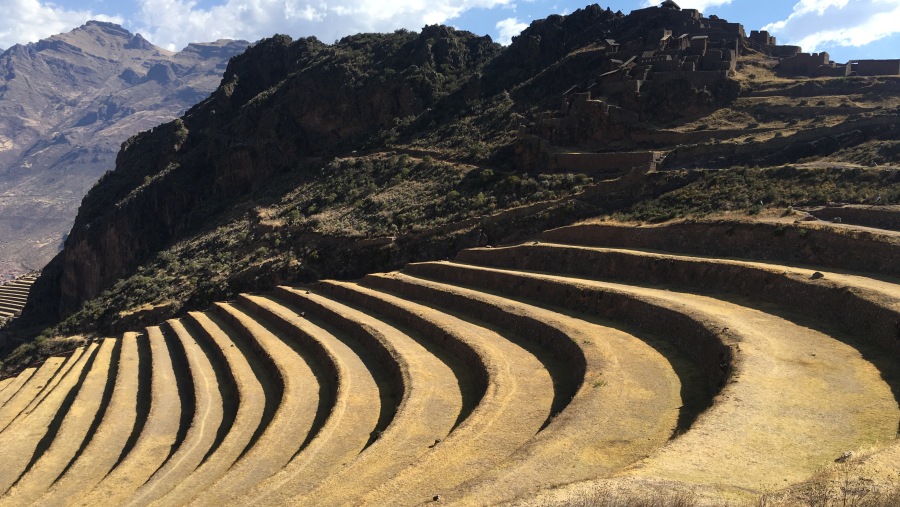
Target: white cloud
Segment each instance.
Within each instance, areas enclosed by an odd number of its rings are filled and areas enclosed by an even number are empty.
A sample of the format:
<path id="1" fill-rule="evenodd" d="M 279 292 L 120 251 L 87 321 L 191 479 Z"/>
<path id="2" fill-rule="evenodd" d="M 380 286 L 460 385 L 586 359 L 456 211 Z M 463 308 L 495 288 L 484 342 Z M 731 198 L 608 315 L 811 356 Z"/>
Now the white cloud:
<path id="1" fill-rule="evenodd" d="M 794 6 L 793 11 L 787 19 L 769 24 L 762 28 L 771 32 L 779 38 L 779 43 L 801 46 L 806 51 L 813 52 L 826 45 L 849 46 L 861 46 L 900 32 L 900 0 L 801 0 Z"/>
<path id="2" fill-rule="evenodd" d="M 684 9 L 695 9 L 704 12 L 709 7 L 714 7 L 731 3 L 733 0 L 682 0 L 677 2 L 680 7 Z M 653 0 L 644 0 L 642 4 L 646 7 L 660 5 L 661 1 Z"/>
<path id="3" fill-rule="evenodd" d="M 512 37 L 520 34 L 524 29 L 528 27 L 527 23 L 519 22 L 516 18 L 512 17 L 497 22 L 495 27 L 499 35 L 497 42 L 503 45 L 507 45 L 511 43 Z"/>
<path id="4" fill-rule="evenodd" d="M 473 8 L 490 8 L 512 4 L 513 0 L 225 0 L 208 8 L 199 8 L 194 0 L 137 0 L 139 7 L 138 18 L 129 28 L 139 32 L 152 42 L 170 49 L 180 49 L 191 42 L 212 40 L 220 38 L 237 38 L 252 41 L 278 33 L 299 37 L 315 35 L 326 43 L 346 35 L 361 32 L 384 32 L 402 28 L 417 30 L 428 24 L 444 23 Z"/>
<path id="5" fill-rule="evenodd" d="M 96 14 L 90 11 L 69 10 L 58 6 L 50 2 L 43 2 L 39 0 L 3 0 L 3 16 L 0 16 L 0 47 L 7 48 L 18 43 L 34 42 L 52 35 L 69 31 L 91 19 L 120 23 L 124 22 L 121 17 Z"/>

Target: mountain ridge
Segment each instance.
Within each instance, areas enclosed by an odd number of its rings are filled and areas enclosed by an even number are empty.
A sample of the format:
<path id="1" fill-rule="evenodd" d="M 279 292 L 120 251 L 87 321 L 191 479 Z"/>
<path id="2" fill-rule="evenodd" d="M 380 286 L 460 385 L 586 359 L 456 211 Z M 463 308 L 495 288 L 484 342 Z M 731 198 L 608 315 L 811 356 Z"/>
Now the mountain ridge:
<path id="1" fill-rule="evenodd" d="M 219 82 L 225 61 L 250 44 L 244 41 L 221 41 L 192 45 L 176 53 L 155 46 L 141 36 L 112 23 L 89 21 L 74 30 L 33 43 L 15 45 L 0 54 L 0 163 L 0 234 L 5 239 L 0 249 L 0 275 L 13 274 L 40 268 L 55 254 L 72 223 L 79 200 L 100 175 L 114 167 L 115 154 L 123 141 L 133 134 L 175 117 L 208 94 Z M 158 79 L 161 73 L 169 79 Z"/>

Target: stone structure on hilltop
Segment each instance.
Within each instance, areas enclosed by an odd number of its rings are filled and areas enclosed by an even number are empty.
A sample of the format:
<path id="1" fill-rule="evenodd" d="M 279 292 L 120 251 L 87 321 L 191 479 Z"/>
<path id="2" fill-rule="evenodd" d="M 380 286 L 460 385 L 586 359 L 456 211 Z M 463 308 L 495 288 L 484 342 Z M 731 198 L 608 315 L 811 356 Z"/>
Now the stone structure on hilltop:
<path id="1" fill-rule="evenodd" d="M 777 68 L 780 73 L 787 76 L 828 77 L 854 76 L 900 76 L 900 60 L 854 60 L 844 64 L 832 62 L 827 52 L 815 53 L 805 53 L 801 52 L 791 57 L 782 59 Z"/>
<path id="2" fill-rule="evenodd" d="M 739 55 L 755 51 L 779 58 L 778 72 L 788 76 L 822 77 L 900 75 L 900 60 L 862 60 L 841 64 L 831 61 L 828 53 L 803 53 L 801 47 L 778 45 L 777 40 L 766 31 L 751 31 L 749 38 L 743 26 L 714 16 L 705 17 L 696 9 L 682 9 L 675 1 L 667 0 L 658 6 L 631 11 L 623 29 L 605 32 L 591 50 L 598 53 L 596 73 L 589 82 L 574 86 L 564 91 L 559 110 L 539 114 L 533 123 L 520 129 L 517 155 L 522 166 L 554 170 L 604 173 L 617 171 L 654 170 L 665 158 L 665 152 L 592 153 L 610 149 L 616 142 L 627 141 L 642 122 L 655 119 L 664 120 L 700 114 L 706 108 L 736 99 L 739 87 L 733 79 Z"/>
<path id="3" fill-rule="evenodd" d="M 858 60 L 849 62 L 850 72 L 860 76 L 880 76 L 887 75 L 896 76 L 900 75 L 900 59 L 895 59 L 891 60 Z"/>
<path id="4" fill-rule="evenodd" d="M 782 73 L 793 76 L 826 77 L 835 77 L 846 76 L 850 74 L 850 64 L 840 64 L 830 61 L 830 55 L 826 52 L 819 53 L 799 53 L 792 57 L 782 59 L 777 69 Z"/>

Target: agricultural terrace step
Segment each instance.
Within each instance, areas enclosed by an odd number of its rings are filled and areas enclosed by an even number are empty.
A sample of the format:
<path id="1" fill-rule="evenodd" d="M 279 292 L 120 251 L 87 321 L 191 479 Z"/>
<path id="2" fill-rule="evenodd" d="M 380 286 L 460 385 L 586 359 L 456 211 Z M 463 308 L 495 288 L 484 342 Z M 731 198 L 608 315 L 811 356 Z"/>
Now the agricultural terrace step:
<path id="1" fill-rule="evenodd" d="M 567 277 L 463 266 L 456 271 L 468 274 L 470 283 L 496 282 L 508 278 L 501 285 L 513 288 L 520 279 L 518 290 L 547 297 L 570 308 L 588 306 L 603 313 L 618 294 L 664 308 L 703 324 L 713 335 L 727 335 L 735 346 L 732 380 L 717 397 L 713 405 L 689 431 L 640 464 L 629 475 L 666 480 L 676 480 L 705 487 L 721 488 L 733 493 L 760 492 L 787 478 L 789 484 L 804 480 L 844 450 L 869 447 L 892 439 L 896 434 L 900 409 L 880 371 L 854 348 L 819 331 L 780 317 L 711 297 Z M 634 318 L 631 309 L 616 306 L 623 317 Z M 697 341 L 680 335 L 671 331 L 675 339 L 687 343 Z M 451 273 L 457 268 L 443 263 L 433 263 Z"/>
<path id="2" fill-rule="evenodd" d="M 6 285 L 0 286 L 0 293 L 9 294 L 27 294 L 30 290 L 32 284 L 21 284 L 11 283 Z"/>
<path id="3" fill-rule="evenodd" d="M 3 311 L 7 313 L 18 313 L 22 308 L 22 306 L 15 304 L 0 304 L 0 311 Z"/>
<path id="4" fill-rule="evenodd" d="M 66 358 L 64 363 L 51 380 L 44 387 L 41 391 L 22 412 L 19 417 L 30 412 L 47 397 L 65 376 L 72 367 L 77 364 L 79 359 L 85 351 L 85 347 L 78 347 Z M 96 348 L 93 344 L 89 347 Z"/>
<path id="5" fill-rule="evenodd" d="M 18 376 L 13 378 L 13 382 L 9 383 L 0 394 L 0 409 L 2 409 L 8 401 L 15 395 L 37 370 L 37 368 L 32 367 L 24 369 Z"/>
<path id="6" fill-rule="evenodd" d="M 324 506 L 357 503 L 360 497 L 386 481 L 425 453 L 437 440 L 444 439 L 455 424 L 462 408 L 462 397 L 454 371 L 438 357 L 447 355 L 410 335 L 357 309 L 327 298 L 313 292 L 308 294 L 288 288 L 279 288 L 279 295 L 293 296 L 292 303 L 302 303 L 307 313 L 314 313 L 332 326 L 361 340 L 374 340 L 391 354 L 401 373 L 402 400 L 390 425 L 383 431 L 375 442 L 359 455 L 357 459 L 318 485 L 313 491 L 296 499 L 297 504 Z"/>
<path id="7" fill-rule="evenodd" d="M 146 334 L 149 345 L 150 358 L 141 358 L 141 362 L 149 359 L 151 370 L 149 396 L 149 410 L 139 408 L 139 414 L 147 413 L 146 420 L 133 446 L 128 453 L 117 465 L 94 489 L 91 495 L 85 499 L 85 503 L 96 504 L 121 504 L 133 494 L 164 462 L 169 456 L 178 432 L 181 415 L 181 399 L 179 395 L 171 358 L 160 328 L 154 326 L 146 329 Z"/>
<path id="8" fill-rule="evenodd" d="M 350 301 L 372 313 L 382 315 L 418 333 L 456 355 L 475 378 L 470 390 L 474 390 L 478 405 L 469 413 L 463 411 L 464 420 L 444 439 L 415 463 L 365 497 L 362 502 L 369 505 L 406 504 L 419 503 L 433 497 L 436 491 L 444 491 L 492 468 L 537 433 L 550 415 L 554 396 L 554 382 L 543 363 L 530 352 L 492 330 L 416 303 L 354 284 L 329 281 L 317 286 L 322 292 L 345 301 Z"/>
<path id="9" fill-rule="evenodd" d="M 729 376 L 735 341 L 725 332 L 679 307 L 660 305 L 656 299 L 643 298 L 631 292 L 586 286 L 582 281 L 560 277 L 539 276 L 528 273 L 496 269 L 446 262 L 411 263 L 404 268 L 404 273 L 446 283 L 491 291 L 509 297 L 529 300 L 627 324 L 655 336 L 666 337 L 701 369 L 711 392 L 717 392 L 726 382 Z"/>
<path id="10" fill-rule="evenodd" d="M 673 432 L 681 404 L 679 379 L 666 359 L 645 343 L 629 334 L 546 309 L 482 292 L 415 278 L 399 273 L 370 275 L 363 281 L 366 285 L 478 319 L 532 340 L 532 346 L 551 351 L 568 360 L 559 362 L 575 379 L 556 379 L 562 383 L 556 396 L 564 398 L 552 420 L 539 433 L 493 469 L 476 477 L 454 490 L 439 492 L 446 500 L 477 498 L 479 503 L 493 503 L 511 499 L 530 491 L 596 477 L 619 469 L 636 461 L 667 441 Z M 559 452 L 564 448 L 580 449 L 578 453 Z M 568 380 L 577 380 L 573 386 L 565 385 Z"/>
<path id="11" fill-rule="evenodd" d="M 5 430 L 12 421 L 40 395 L 45 387 L 52 382 L 54 377 L 65 362 L 65 358 L 61 357 L 51 357 L 46 360 L 37 371 L 22 387 L 13 397 L 8 400 L 0 410 L 0 431 Z"/>
<path id="12" fill-rule="evenodd" d="M 23 301 L 27 301 L 27 298 L 29 294 L 28 290 L 8 290 L 0 290 L 0 300 L 5 302 L 18 304 Z"/>
<path id="13" fill-rule="evenodd" d="M 110 472 L 118 461 L 136 425 L 137 413 L 139 356 L 138 351 L 138 333 L 125 333 L 112 353 L 106 387 L 98 414 L 101 418 L 93 423 L 89 433 L 90 439 L 85 441 L 74 460 L 52 486 L 37 503 L 49 506 L 73 505 Z"/>
<path id="14" fill-rule="evenodd" d="M 372 372 L 380 369 L 376 364 L 371 371 L 359 356 L 363 351 L 355 350 L 322 327 L 301 316 L 290 308 L 288 304 L 273 298 L 250 295 L 240 295 L 240 303 L 253 315 L 280 330 L 315 360 L 323 372 L 320 407 L 329 408 L 326 422 L 305 447 L 277 474 L 264 481 L 234 503 L 241 505 L 272 505 L 281 504 L 294 497 L 309 490 L 344 464 L 350 462 L 365 448 L 377 426 L 381 399 L 387 393 L 381 393 Z"/>
<path id="15" fill-rule="evenodd" d="M 304 445 L 311 433 L 317 430 L 316 419 L 322 387 L 317 377 L 324 373 L 311 356 L 290 345 L 277 330 L 268 328 L 246 313 L 244 307 L 218 303 L 213 308 L 219 317 L 244 335 L 276 381 L 281 392 L 275 412 L 254 444 L 228 472 L 215 484 L 195 500 L 200 504 L 217 505 L 233 503 L 234 498 L 281 470 Z"/>
<path id="16" fill-rule="evenodd" d="M 55 437 L 61 423 L 68 411 L 93 362 L 95 354 L 83 356 L 79 366 L 73 368 L 46 399 L 32 412 L 17 420 L 0 434 L 0 447 L 4 452 L 3 465 L 0 469 L 0 492 L 5 493 L 46 449 Z M 43 377 L 41 369 L 30 379 L 30 383 Z M 46 369 L 50 361 L 48 361 L 42 369 Z M 57 368 L 51 368 L 54 372 Z"/>
<path id="17" fill-rule="evenodd" d="M 822 220 L 835 221 L 839 220 L 843 223 L 852 224 L 881 229 L 888 229 L 894 231 L 900 231 L 900 206 L 892 205 L 877 206 L 865 205 L 844 205 L 842 206 L 827 206 L 802 209 L 806 212 Z"/>
<path id="18" fill-rule="evenodd" d="M 272 398 L 267 399 L 267 393 L 261 381 L 271 382 L 267 374 L 260 378 L 257 373 L 261 368 L 259 360 L 235 330 L 211 313 L 190 312 L 187 319 L 196 332 L 195 339 L 208 341 L 211 345 L 209 349 L 215 357 L 210 357 L 211 361 L 226 364 L 235 388 L 238 403 L 233 417 L 226 409 L 226 419 L 234 420 L 227 428 L 227 432 L 218 445 L 197 469 L 164 496 L 150 505 L 183 505 L 200 494 L 223 476 L 247 450 L 266 423 L 266 405 Z"/>
<path id="19" fill-rule="evenodd" d="M 0 306 L 4 307 L 0 309 L 1 312 L 8 313 L 19 313 L 24 306 L 24 303 L 4 303 L 0 302 Z"/>
<path id="20" fill-rule="evenodd" d="M 461 262 L 486 266 L 549 272 L 628 283 L 668 285 L 692 290 L 729 292 L 756 300 L 776 304 L 833 324 L 846 332 L 900 353 L 900 284 L 852 274 L 825 272 L 823 278 L 814 278 L 815 270 L 781 265 L 608 248 L 573 246 L 541 243 L 500 248 L 465 250 L 456 257 Z"/>
<path id="21" fill-rule="evenodd" d="M 27 292 L 31 287 L 33 283 L 18 283 L 14 281 L 4 285 L 0 285 L 0 292 L 13 291 L 23 291 Z"/>
<path id="22" fill-rule="evenodd" d="M 79 377 L 94 354 L 93 363 L 83 383 L 77 391 L 77 396 L 72 403 L 72 408 L 63 415 L 58 413 L 56 421 L 61 424 L 51 442 L 45 442 L 46 451 L 42 453 L 40 447 L 31 462 L 30 468 L 4 497 L 0 499 L 0 505 L 6 506 L 29 505 L 40 497 L 53 483 L 71 461 L 89 436 L 90 429 L 102 408 L 102 400 L 105 386 L 109 378 L 111 358 L 116 345 L 116 339 L 104 339 L 101 345 L 92 342 L 82 354 L 76 353 L 69 358 L 72 363 L 63 375 L 69 382 Z M 64 389 L 64 384 L 57 383 L 58 389 Z"/>
<path id="23" fill-rule="evenodd" d="M 713 221 L 687 221 L 648 226 L 599 223 L 576 225 L 545 231 L 541 237 L 543 241 L 576 245 L 624 248 L 644 248 L 670 252 L 718 257 L 729 257 L 803 264 L 862 272 L 872 272 L 900 276 L 900 234 L 885 231 L 859 230 L 814 222 L 791 223 L 758 221 L 717 220 Z"/>
<path id="24" fill-rule="evenodd" d="M 204 457 L 213 446 L 224 416 L 221 386 L 215 369 L 201 346 L 179 320 L 169 320 L 165 325 L 178 342 L 179 353 L 184 355 L 191 376 L 190 383 L 193 390 L 193 396 L 183 396 L 182 400 L 193 400 L 193 416 L 186 434 L 180 445 L 162 467 L 158 469 L 148 481 L 137 490 L 131 500 L 129 505 L 146 505 L 167 493 L 199 466 Z"/>

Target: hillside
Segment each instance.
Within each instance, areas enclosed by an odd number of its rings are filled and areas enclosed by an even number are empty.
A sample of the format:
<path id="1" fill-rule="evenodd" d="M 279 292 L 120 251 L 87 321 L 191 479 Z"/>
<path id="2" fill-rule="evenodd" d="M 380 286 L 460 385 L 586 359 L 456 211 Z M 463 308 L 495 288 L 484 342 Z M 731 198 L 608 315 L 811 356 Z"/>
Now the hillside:
<path id="1" fill-rule="evenodd" d="M 215 89 L 228 59 L 244 50 L 249 43 L 241 41 L 222 41 L 192 44 L 177 53 L 166 51 L 114 24 L 92 21 L 68 33 L 57 35 L 33 44 L 13 46 L 0 55 L 0 143 L 0 278 L 42 268 L 59 250 L 72 224 L 80 200 L 101 175 L 115 168 L 115 157 L 123 142 L 136 133 L 175 118 Z"/>
<path id="2" fill-rule="evenodd" d="M 326 276 L 352 277 L 412 260 L 449 256 L 461 246 L 502 240 L 582 216 L 635 206 L 636 217 L 648 219 L 660 202 L 649 198 L 674 190 L 701 199 L 656 212 L 656 218 L 700 211 L 843 201 L 889 203 L 897 199 L 897 172 L 863 169 L 897 162 L 899 151 L 894 128 L 900 108 L 900 76 L 803 77 L 781 71 L 779 53 L 797 53 L 799 48 L 760 44 L 746 37 L 740 25 L 704 18 L 697 12 L 654 7 L 624 15 L 592 6 L 571 14 L 536 21 L 504 50 L 486 38 L 440 26 L 427 27 L 420 33 L 360 34 L 329 45 L 310 39 L 271 38 L 229 62 L 220 88 L 180 119 L 131 138 L 119 153 L 116 171 L 106 175 L 85 197 L 65 249 L 50 263 L 38 283 L 25 320 L 51 322 L 68 316 L 93 299 L 68 332 L 126 327 L 132 315 L 166 316 L 247 290 L 289 280 L 311 281 Z M 560 213 L 537 212 L 545 219 L 526 228 L 495 225 L 492 232 L 465 220 L 530 203 L 555 201 Z M 617 177 L 617 170 L 648 174 L 621 180 L 616 191 L 591 192 L 568 205 L 559 201 L 591 182 Z M 703 169 L 744 168 L 716 174 Z M 728 185 L 744 185 L 736 195 Z"/>
<path id="3" fill-rule="evenodd" d="M 219 88 L 179 118 L 129 138 L 110 171 L 86 194 L 64 248 L 33 282 L 22 314 L 0 331 L 5 353 L 0 387 L 0 445 L 12 455 L 0 473 L 0 504 L 221 505 L 616 505 L 615 499 L 654 497 L 665 505 L 893 505 L 897 502 L 900 294 L 900 61 L 834 63 L 737 24 L 665 3 L 625 15 L 595 5 L 535 22 L 505 48 L 477 35 L 443 26 L 346 37 L 332 44 L 280 35 L 261 41 L 229 61 Z"/>
<path id="4" fill-rule="evenodd" d="M 314 39 L 271 38 L 229 62 L 221 87 L 180 119 L 134 137 L 123 146 L 116 167 L 86 195 L 65 249 L 51 262 L 38 282 L 26 321 L 54 322 L 82 309 L 66 331 L 123 330 L 146 313 L 153 319 L 283 281 L 356 276 L 415 260 L 450 256 L 460 247 L 526 236 L 544 227 L 601 212 L 623 211 L 643 220 L 719 210 L 821 204 L 833 201 L 890 203 L 897 200 L 897 172 L 869 169 L 897 163 L 900 76 L 803 77 L 783 70 L 779 53 L 797 53 L 800 48 L 761 44 L 745 36 L 741 25 L 704 18 L 697 12 L 653 7 L 625 15 L 591 6 L 571 14 L 536 21 L 505 49 L 482 37 L 440 26 L 426 27 L 421 33 L 361 34 L 328 45 Z M 548 203 L 525 216 L 480 223 L 469 220 L 538 201 Z M 634 174 L 567 202 L 589 182 L 613 179 L 625 172 Z M 836 72 L 833 64 L 809 73 Z"/>

